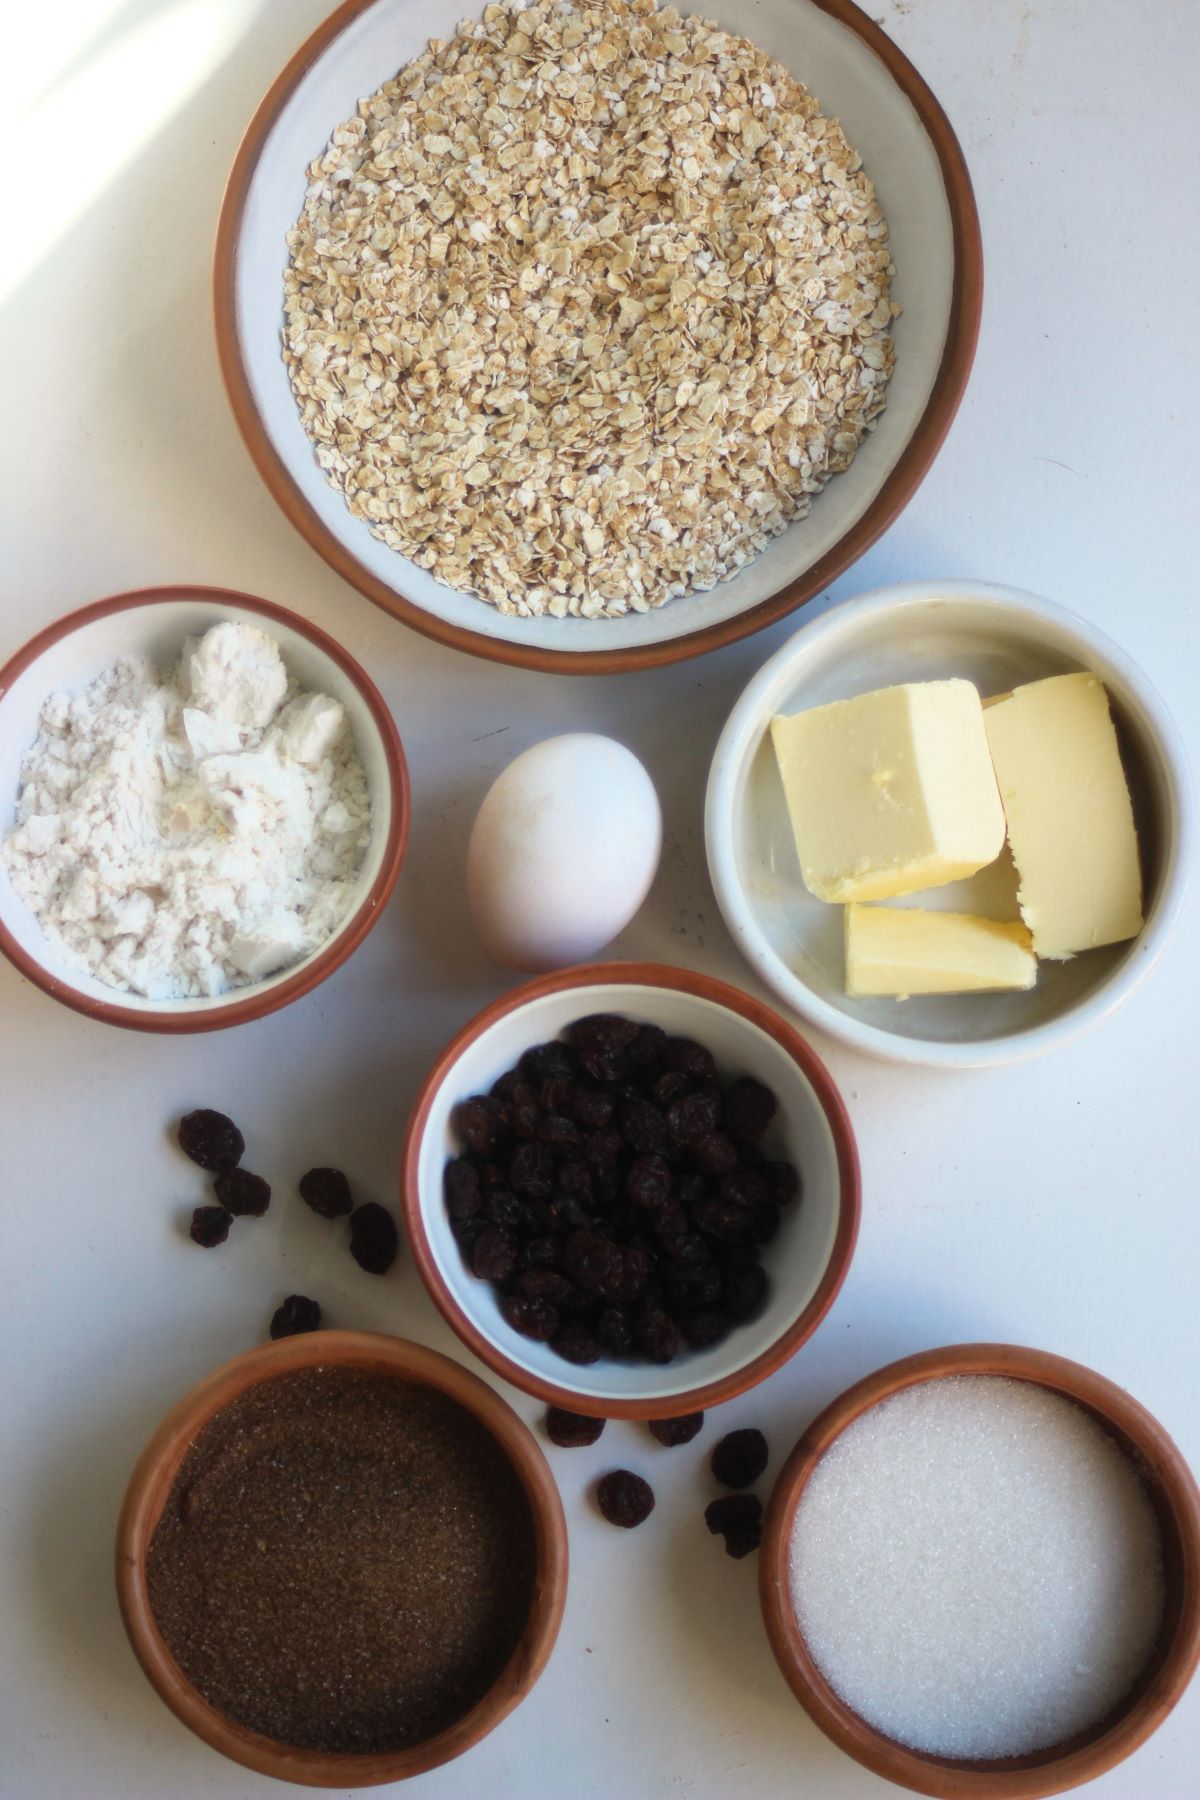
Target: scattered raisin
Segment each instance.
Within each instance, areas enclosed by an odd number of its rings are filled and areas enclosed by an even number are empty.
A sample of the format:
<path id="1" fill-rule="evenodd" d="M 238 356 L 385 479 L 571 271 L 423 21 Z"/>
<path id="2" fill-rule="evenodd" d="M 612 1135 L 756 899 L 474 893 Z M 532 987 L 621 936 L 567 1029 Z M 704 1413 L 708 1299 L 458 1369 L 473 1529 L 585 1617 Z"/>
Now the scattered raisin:
<path id="1" fill-rule="evenodd" d="M 350 1251 L 361 1268 L 370 1273 L 381 1275 L 387 1272 L 395 1260 L 398 1249 L 398 1234 L 396 1225 L 389 1211 L 377 1202 L 365 1202 L 352 1213 L 350 1221 Z"/>
<path id="2" fill-rule="evenodd" d="M 214 1190 L 217 1200 L 233 1216 L 262 1216 L 268 1208 L 272 1190 L 265 1179 L 239 1167 L 220 1173 L 214 1182 Z"/>
<path id="3" fill-rule="evenodd" d="M 715 1447 L 711 1459 L 712 1473 L 719 1483 L 733 1489 L 748 1489 L 765 1470 L 768 1459 L 768 1446 L 763 1433 L 755 1428 L 745 1428 L 728 1433 Z"/>
<path id="4" fill-rule="evenodd" d="M 207 1171 L 221 1173 L 236 1167 L 244 1153 L 245 1145 L 243 1135 L 226 1115 L 212 1109 L 197 1109 L 185 1115 L 178 1126 L 178 1141 L 182 1150 L 191 1160 Z"/>
<path id="5" fill-rule="evenodd" d="M 727 1555 L 739 1559 L 758 1548 L 762 1538 L 763 1515 L 762 1501 L 756 1496 L 749 1494 L 730 1494 L 714 1501 L 706 1508 L 705 1520 L 711 1534 L 724 1536 Z"/>
<path id="6" fill-rule="evenodd" d="M 692 1441 L 703 1428 L 704 1413 L 700 1411 L 673 1418 L 649 1421 L 649 1430 L 659 1443 L 667 1447 L 677 1447 Z"/>
<path id="7" fill-rule="evenodd" d="M 317 1330 L 321 1322 L 321 1309 L 318 1301 L 299 1295 L 289 1295 L 275 1311 L 270 1323 L 270 1337 L 274 1340 Z"/>
<path id="8" fill-rule="evenodd" d="M 194 1242 L 204 1248 L 214 1247 L 224 1242 L 228 1236 L 232 1216 L 220 1205 L 200 1205 L 193 1210 L 189 1234 Z"/>
<path id="9" fill-rule="evenodd" d="M 649 1483 L 629 1470 L 617 1469 L 599 1479 L 596 1491 L 599 1508 L 604 1518 L 613 1525 L 628 1529 L 637 1527 L 647 1519 L 655 1507 L 655 1498 Z"/>
<path id="10" fill-rule="evenodd" d="M 585 1447 L 595 1443 L 604 1430 L 605 1420 L 580 1414 L 552 1405 L 547 1411 L 545 1425 L 547 1435 L 552 1443 L 559 1447 Z"/>
<path id="11" fill-rule="evenodd" d="M 329 1220 L 348 1215 L 355 1209 L 349 1183 L 345 1175 L 338 1169 L 319 1167 L 310 1170 L 300 1179 L 299 1190 L 301 1197 L 310 1208 L 320 1216 Z M 464 1213 L 454 1216 L 469 1216 Z"/>

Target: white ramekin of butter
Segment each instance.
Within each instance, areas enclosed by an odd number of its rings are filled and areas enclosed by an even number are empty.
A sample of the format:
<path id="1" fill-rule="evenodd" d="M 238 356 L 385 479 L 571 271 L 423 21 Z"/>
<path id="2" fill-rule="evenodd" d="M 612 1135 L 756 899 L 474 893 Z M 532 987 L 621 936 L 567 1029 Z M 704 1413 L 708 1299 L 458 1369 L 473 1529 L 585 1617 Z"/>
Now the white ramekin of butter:
<path id="1" fill-rule="evenodd" d="M 990 584 L 944 581 L 893 585 L 838 606 L 803 628 L 759 671 L 735 705 L 714 754 L 706 802 L 707 860 L 721 911 L 739 949 L 774 993 L 810 1022 L 864 1052 L 914 1064 L 972 1067 L 1016 1061 L 1051 1049 L 1100 1021 L 1140 983 L 1161 951 L 1180 912 L 1191 854 L 1194 803 L 1185 758 L 1171 715 L 1149 682 L 1113 643 L 1083 619 L 1037 596 Z"/>

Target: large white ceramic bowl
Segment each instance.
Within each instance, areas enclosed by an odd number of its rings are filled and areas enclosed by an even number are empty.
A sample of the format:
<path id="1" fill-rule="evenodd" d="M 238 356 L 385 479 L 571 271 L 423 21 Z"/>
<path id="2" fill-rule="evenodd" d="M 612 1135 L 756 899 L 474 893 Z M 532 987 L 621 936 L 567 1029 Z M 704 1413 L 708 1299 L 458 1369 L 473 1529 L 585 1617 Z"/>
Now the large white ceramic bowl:
<path id="1" fill-rule="evenodd" d="M 224 620 L 243 620 L 268 632 L 280 646 L 288 670 L 307 689 L 327 693 L 345 706 L 368 783 L 372 806 L 372 838 L 357 878 L 354 898 L 343 923 L 317 951 L 282 972 L 215 997 L 175 1000 L 148 999 L 101 983 L 59 954 L 14 888 L 0 862 L 0 949 L 26 976 L 54 998 L 94 1019 L 142 1030 L 175 1033 L 217 1029 L 260 1018 L 307 993 L 343 963 L 370 930 L 394 887 L 406 846 L 410 814 L 408 774 L 399 736 L 385 702 L 361 666 L 314 624 L 271 602 L 226 589 L 174 587 L 142 590 L 99 601 L 54 623 L 18 652 L 0 672 L 0 839 L 13 827 L 22 759 L 37 735 L 40 706 L 52 692 L 80 690 L 125 654 L 144 653 L 166 667 L 179 659 L 185 640 Z"/>
<path id="2" fill-rule="evenodd" d="M 981 308 L 982 264 L 977 214 L 962 153 L 941 107 L 911 64 L 871 19 L 848 0 L 760 0 L 750 12 L 734 0 L 716 0 L 702 9 L 732 31 L 746 33 L 790 68 L 842 123 L 876 186 L 889 223 L 897 275 L 896 365 L 885 412 L 848 471 L 833 478 L 805 519 L 794 524 L 733 581 L 645 614 L 598 620 L 506 617 L 472 596 L 452 591 L 376 539 L 323 478 L 301 424 L 280 351 L 285 237 L 301 211 L 309 163 L 327 146 L 332 130 L 433 36 L 448 37 L 470 7 L 465 0 L 347 0 L 306 43 L 270 89 L 249 128 L 231 174 L 219 228 L 214 276 L 218 348 L 235 415 L 260 473 L 291 520 L 335 569 L 378 604 L 429 636 L 493 659 L 562 672 L 599 673 L 678 660 L 759 629 L 818 593 L 868 547 L 897 516 L 927 472 L 957 409 L 973 358 Z"/>
<path id="3" fill-rule="evenodd" d="M 403 1156 L 402 1197 L 413 1256 L 432 1297 L 452 1327 L 488 1366 L 515 1385 L 550 1402 L 593 1415 L 653 1418 L 702 1409 L 748 1389 L 783 1363 L 811 1335 L 832 1304 L 849 1268 L 859 1219 L 859 1173 L 853 1128 L 825 1066 L 799 1034 L 761 1001 L 696 972 L 655 965 L 611 963 L 563 971 L 520 987 L 468 1022 L 433 1065 L 414 1106 Z M 784 1209 L 780 1229 L 762 1256 L 771 1284 L 763 1311 L 709 1350 L 685 1350 L 666 1366 L 606 1358 L 581 1367 L 513 1330 L 502 1315 L 493 1286 L 473 1276 L 450 1229 L 444 1198 L 445 1165 L 463 1148 L 452 1125 L 457 1103 L 488 1090 L 530 1048 L 556 1038 L 569 1023 L 600 1012 L 619 1014 L 694 1039 L 712 1050 L 724 1078 L 751 1074 L 772 1088 L 780 1105 L 764 1143 L 771 1155 L 792 1161 L 801 1174 L 802 1194 Z"/>
<path id="4" fill-rule="evenodd" d="M 766 984 L 792 1010 L 856 1049 L 897 1061 L 944 1067 L 969 1067 L 1017 1061 L 1058 1047 L 1111 1013 L 1144 979 L 1163 948 L 1180 912 L 1192 850 L 1193 800 L 1186 760 L 1173 720 L 1149 681 L 1115 644 L 1087 621 L 1043 598 L 998 585 L 943 580 L 890 586 L 838 606 L 798 631 L 752 680 L 734 707 L 713 757 L 706 802 L 706 853 L 719 906 L 738 947 Z M 1026 993 L 851 999 L 844 994 L 843 909 L 817 901 L 803 886 L 768 728 L 771 717 L 898 683 L 964 675 L 989 696 L 1041 677 L 1086 668 L 1100 676 L 1109 692 L 1131 789 L 1143 865 L 1146 925 L 1137 940 L 1058 962 L 1041 963 L 1036 988 Z M 1007 856 L 972 879 L 931 891 L 920 903 L 999 918 L 1017 918 L 1015 873 Z"/>

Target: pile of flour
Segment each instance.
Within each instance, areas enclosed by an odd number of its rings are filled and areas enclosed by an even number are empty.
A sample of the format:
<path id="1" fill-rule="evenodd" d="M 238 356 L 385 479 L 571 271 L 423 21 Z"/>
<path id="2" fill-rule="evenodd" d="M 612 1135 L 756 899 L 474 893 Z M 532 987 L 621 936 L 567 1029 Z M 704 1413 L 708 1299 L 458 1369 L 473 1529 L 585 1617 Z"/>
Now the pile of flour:
<path id="1" fill-rule="evenodd" d="M 370 794 L 342 705 L 325 695 L 301 692 L 289 678 L 276 642 L 245 623 L 224 622 L 186 645 L 178 667 L 165 673 L 143 657 L 125 657 L 77 694 L 52 693 L 41 708 L 39 736 L 23 760 L 15 826 L 2 846 L 10 880 L 60 953 L 103 983 L 155 999 L 210 996 L 281 971 L 318 947 L 345 920 L 370 834 Z"/>

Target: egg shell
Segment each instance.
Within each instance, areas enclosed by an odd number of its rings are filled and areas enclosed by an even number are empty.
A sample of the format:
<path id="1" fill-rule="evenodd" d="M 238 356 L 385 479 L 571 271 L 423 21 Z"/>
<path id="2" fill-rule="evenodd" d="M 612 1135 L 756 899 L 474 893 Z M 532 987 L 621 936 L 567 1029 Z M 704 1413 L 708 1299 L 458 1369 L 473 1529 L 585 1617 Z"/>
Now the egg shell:
<path id="1" fill-rule="evenodd" d="M 606 946 L 634 917 L 653 882 L 662 845 L 661 809 L 653 783 L 639 760 L 621 743 L 599 734 L 573 733 L 548 739 L 523 752 L 501 773 L 485 797 L 472 830 L 467 859 L 468 896 L 477 931 L 488 952 L 503 965 L 524 971 L 544 971 L 587 960 Z"/>

